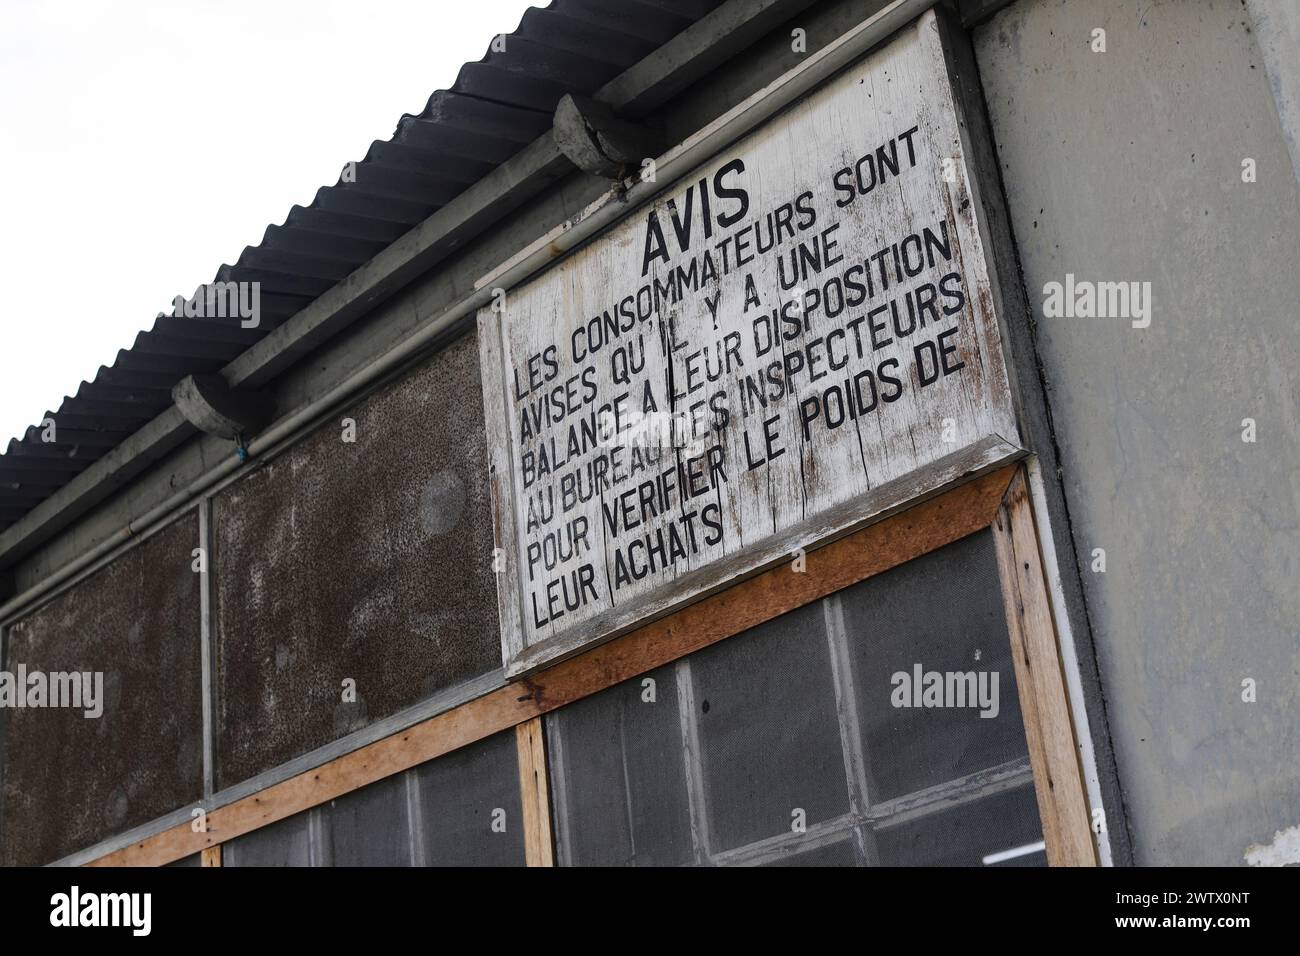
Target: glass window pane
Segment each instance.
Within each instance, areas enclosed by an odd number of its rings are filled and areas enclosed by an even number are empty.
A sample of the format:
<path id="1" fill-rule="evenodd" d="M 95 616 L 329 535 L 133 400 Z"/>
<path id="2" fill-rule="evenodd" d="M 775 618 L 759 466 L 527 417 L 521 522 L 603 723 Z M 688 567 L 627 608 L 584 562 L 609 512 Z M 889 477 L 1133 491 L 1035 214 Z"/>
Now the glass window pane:
<path id="1" fill-rule="evenodd" d="M 900 863 L 1038 865 L 1043 861 L 1039 826 L 991 535 L 985 531 L 711 646 L 654 673 L 656 704 L 645 703 L 640 677 L 563 709 L 546 719 L 560 864 L 713 864 L 826 866 Z M 924 810 L 938 800 L 946 810 Z"/>
<path id="2" fill-rule="evenodd" d="M 763 864 L 769 867 L 845 867 L 859 865 L 851 832 L 837 842 Z"/>
<path id="3" fill-rule="evenodd" d="M 310 852 L 309 811 L 295 815 L 225 842 L 222 849 L 222 867 L 304 867 L 310 865 Z"/>
<path id="4" fill-rule="evenodd" d="M 695 714 L 702 741 L 704 789 L 710 824 L 711 850 L 724 850 L 790 831 L 800 810 L 807 826 L 848 812 L 847 783 L 822 606 L 814 603 L 782 616 L 691 656 Z"/>
<path id="5" fill-rule="evenodd" d="M 871 801 L 877 803 L 1011 761 L 1027 753 L 991 531 L 984 530 L 840 592 L 853 668 L 864 744 L 870 761 Z"/>
<path id="6" fill-rule="evenodd" d="M 511 729 L 418 767 L 422 830 L 426 865 L 437 866 L 522 866 L 525 862 L 521 803 L 515 730 Z"/>
<path id="7" fill-rule="evenodd" d="M 875 837 L 881 865 L 952 866 L 1045 866 L 1046 858 L 1042 849 L 1025 852 L 1043 840 L 1034 790 L 1030 784 L 1010 791 L 974 801 L 946 811 L 932 814 L 906 823 L 878 828 Z M 1017 851 L 1016 855 L 999 863 L 995 857 Z"/>
<path id="8" fill-rule="evenodd" d="M 561 865 L 680 865 L 694 860 L 675 669 L 670 665 L 592 696 L 547 716 L 558 860 Z"/>
<path id="9" fill-rule="evenodd" d="M 223 845 L 223 866 L 312 866 L 404 866 L 418 860 L 430 866 L 472 866 L 523 865 L 525 860 L 515 732 L 513 728 L 402 773 L 385 778 L 313 809 L 236 838 Z"/>
<path id="10" fill-rule="evenodd" d="M 331 802 L 327 818 L 332 862 L 334 866 L 407 866 L 412 861 L 406 802 L 406 774 L 398 774 L 347 794 Z"/>
<path id="11" fill-rule="evenodd" d="M 501 665 L 495 582 L 490 559 L 493 539 L 476 338 L 471 334 L 451 344 L 404 377 L 357 402 L 347 413 L 356 420 L 355 442 L 341 443 L 337 420 L 328 423 L 214 495 L 213 618 L 217 786 L 229 787 Z M 356 699 L 342 700 L 343 681 L 352 681 Z M 455 586 L 430 586 L 432 579 L 455 580 Z"/>

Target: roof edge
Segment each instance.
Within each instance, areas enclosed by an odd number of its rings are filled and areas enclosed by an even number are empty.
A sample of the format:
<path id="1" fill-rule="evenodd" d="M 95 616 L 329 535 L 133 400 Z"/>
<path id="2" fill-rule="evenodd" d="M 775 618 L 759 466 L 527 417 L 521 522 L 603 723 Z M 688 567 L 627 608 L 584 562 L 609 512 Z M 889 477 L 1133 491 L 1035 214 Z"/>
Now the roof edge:
<path id="1" fill-rule="evenodd" d="M 553 182 L 578 171 L 557 147 L 550 129 L 348 275 L 220 371 L 231 387 L 261 387 L 360 317 L 376 308 Z M 797 13 L 813 5 L 816 0 L 728 0 L 603 86 L 593 98 L 633 117 L 651 111 Z M 197 433 L 173 404 L 0 534 L 0 569 L 11 568 Z"/>

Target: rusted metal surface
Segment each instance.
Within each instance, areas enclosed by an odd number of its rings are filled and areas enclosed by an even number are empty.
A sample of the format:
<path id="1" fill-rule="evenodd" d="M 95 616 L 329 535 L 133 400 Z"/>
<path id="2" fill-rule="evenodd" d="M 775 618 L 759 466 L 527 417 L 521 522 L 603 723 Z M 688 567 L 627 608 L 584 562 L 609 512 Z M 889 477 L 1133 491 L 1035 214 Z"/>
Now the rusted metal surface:
<path id="1" fill-rule="evenodd" d="M 0 865 L 33 865 L 48 862 L 198 799 L 202 793 L 202 734 L 199 630 L 199 575 L 192 570 L 192 549 L 198 545 L 198 519 L 192 512 L 10 627 L 3 669 L 13 672 L 21 663 L 30 672 L 103 672 L 103 713 L 89 719 L 81 708 L 3 709 L 2 762 L 4 767 L 0 821 Z"/>
<path id="2" fill-rule="evenodd" d="M 499 666 L 500 660 L 477 347 L 472 335 L 454 343 L 404 379 L 371 395 L 214 499 L 216 741 L 217 785 L 228 786 L 417 702 L 435 692 Z M 355 442 L 344 441 L 344 418 L 355 421 Z M 355 681 L 355 702 L 344 700 L 347 680 Z"/>

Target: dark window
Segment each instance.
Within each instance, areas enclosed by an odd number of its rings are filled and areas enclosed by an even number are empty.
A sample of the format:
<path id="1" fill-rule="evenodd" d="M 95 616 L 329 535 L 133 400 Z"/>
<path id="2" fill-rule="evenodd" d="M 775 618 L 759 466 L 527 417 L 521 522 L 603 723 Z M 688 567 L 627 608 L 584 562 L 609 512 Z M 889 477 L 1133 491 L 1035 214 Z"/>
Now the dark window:
<path id="1" fill-rule="evenodd" d="M 470 334 L 450 345 L 403 379 L 372 394 L 214 497 L 214 623 L 216 771 L 218 789 L 228 787 L 500 666 L 501 660 L 477 342 Z M 355 441 L 344 442 L 344 417 L 353 420 Z M 344 700 L 343 681 L 350 681 L 356 698 Z"/>
<path id="2" fill-rule="evenodd" d="M 385 778 L 330 802 L 226 842 L 223 846 L 223 866 L 499 866 L 524 865 L 524 846 L 515 732 L 511 729 L 402 773 Z"/>
<path id="3" fill-rule="evenodd" d="M 6 628 L 1 669 L 49 675 L 91 674 L 89 691 L 99 682 L 102 714 L 88 717 L 83 707 L 0 708 L 0 864 L 33 865 L 51 862 L 202 798 L 203 768 L 200 626 L 200 575 L 192 570 L 192 551 L 199 543 L 197 516 L 193 510 Z"/>
<path id="4" fill-rule="evenodd" d="M 678 865 L 694 859 L 677 695 L 676 667 L 669 666 L 596 694 L 548 716 L 548 758 L 551 774 L 552 801 L 556 808 L 557 861 L 562 865 Z"/>
<path id="5" fill-rule="evenodd" d="M 558 856 L 560 864 L 869 865 L 1044 865 L 1045 855 L 1014 677 L 991 531 L 985 530 L 546 717 Z"/>

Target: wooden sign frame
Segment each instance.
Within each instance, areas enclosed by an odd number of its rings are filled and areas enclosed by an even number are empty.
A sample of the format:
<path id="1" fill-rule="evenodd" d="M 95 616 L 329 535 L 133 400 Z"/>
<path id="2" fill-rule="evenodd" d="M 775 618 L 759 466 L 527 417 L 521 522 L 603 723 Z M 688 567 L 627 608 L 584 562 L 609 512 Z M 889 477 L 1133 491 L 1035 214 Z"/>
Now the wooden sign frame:
<path id="1" fill-rule="evenodd" d="M 882 482 L 863 488 L 852 487 L 853 475 L 831 478 L 829 485 L 845 484 L 798 519 L 780 526 L 773 517 L 773 532 L 738 546 L 685 567 L 684 571 L 615 601 L 611 584 L 599 610 L 573 623 L 537 625 L 538 584 L 529 585 L 527 520 L 517 459 L 519 417 L 511 411 L 522 359 L 512 351 L 512 337 L 544 324 L 537 306 L 530 313 L 526 305 L 535 290 L 559 283 L 565 297 L 580 285 L 576 272 L 588 258 L 598 262 L 600 243 L 627 243 L 619 231 L 643 219 L 651 207 L 667 214 L 666 197 L 675 195 L 673 186 L 564 260 L 517 287 L 503 291 L 498 303 L 479 311 L 479 332 L 486 419 L 489 441 L 503 659 L 508 675 L 515 678 L 566 658 L 855 530 L 975 475 L 986 473 L 1023 453 L 1001 337 L 994 270 L 967 144 L 962 99 L 951 83 L 952 66 L 934 12 L 927 12 L 872 54 L 841 71 L 789 107 L 804 116 L 843 95 L 872 71 L 875 57 L 890 56 L 889 64 L 903 68 L 896 81 L 922 89 L 930 139 L 942 138 L 945 156 L 927 155 L 926 189 L 937 189 L 960 259 L 966 294 L 961 329 L 966 333 L 963 358 L 975 365 L 973 392 L 945 396 L 944 409 L 962 407 L 946 419 L 928 411 L 926 420 L 900 426 L 887 443 L 909 463 L 887 471 Z M 685 184 L 790 120 L 785 114 L 754 130 L 747 138 L 679 177 Z M 755 96 L 764 97 L 820 68 L 819 58 L 833 58 L 835 51 L 828 47 Z M 711 125 L 724 129 L 754 104 L 747 100 Z M 762 526 L 737 505 L 732 529 Z M 961 434 L 948 445 L 935 425 L 950 421 Z M 658 165 L 673 169 L 672 150 Z M 606 558 L 600 573 L 608 581 L 610 561 Z M 698 150 L 690 141 L 677 150 Z M 599 285 L 594 272 L 587 284 Z"/>

